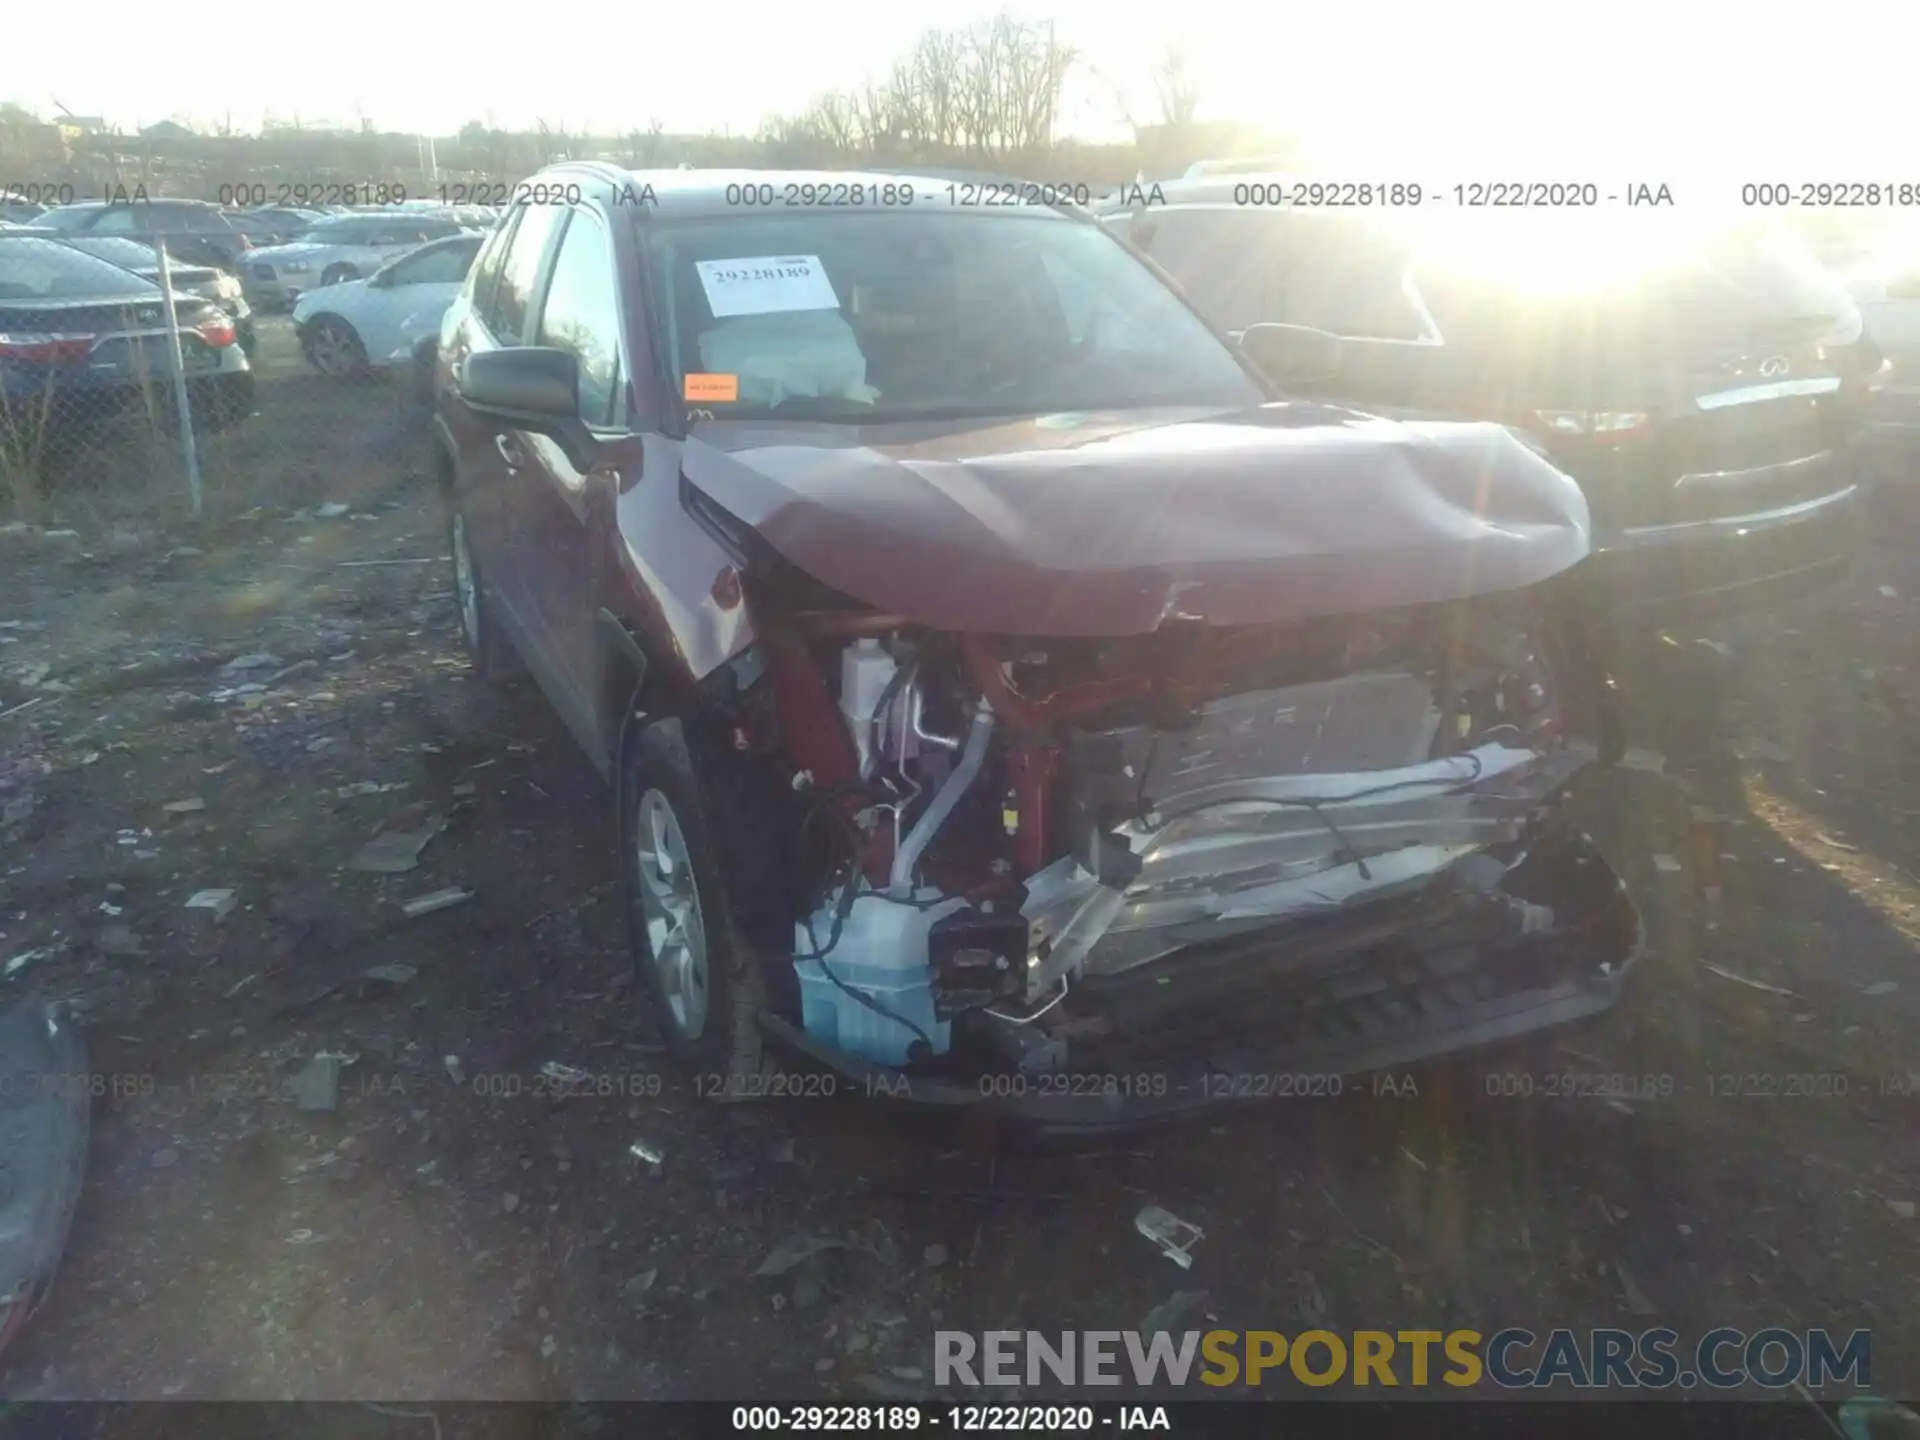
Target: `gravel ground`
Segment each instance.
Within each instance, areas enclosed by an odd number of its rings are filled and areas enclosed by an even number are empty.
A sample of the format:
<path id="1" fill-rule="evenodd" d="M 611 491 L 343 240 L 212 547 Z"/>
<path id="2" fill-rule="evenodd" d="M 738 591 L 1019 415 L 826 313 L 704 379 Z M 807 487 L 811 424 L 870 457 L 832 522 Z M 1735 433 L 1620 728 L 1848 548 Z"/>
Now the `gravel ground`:
<path id="1" fill-rule="evenodd" d="M 224 453 L 214 518 L 191 527 L 157 503 L 135 522 L 94 490 L 62 501 L 78 536 L 0 535 L 0 712 L 0 770 L 0 959 L 41 951 L 0 984 L 0 999 L 35 990 L 81 1006 L 100 1076 L 87 1183 L 54 1297 L 0 1363 L 0 1392 L 12 1398 L 739 1399 L 743 1375 L 762 1396 L 930 1395 L 934 1328 L 1131 1328 L 1180 1289 L 1222 1328 L 1675 1327 L 1871 1329 L 1876 1391 L 1920 1393 L 1914 1272 L 1920 1255 L 1920 966 L 1920 525 L 1884 525 L 1859 583 L 1831 605 L 1739 634 L 1673 635 L 1644 658 L 1632 765 L 1590 775 L 1575 803 L 1647 915 L 1654 951 L 1620 1013 L 1546 1042 L 1416 1072 L 1414 1093 L 1296 1102 L 1099 1147 L 1050 1148 L 878 1110 L 846 1095 L 716 1106 L 667 1061 L 631 990 L 604 799 L 594 773 L 535 694 L 479 684 L 459 654 L 441 524 L 417 413 L 382 386 L 330 391 L 297 370 L 271 326 L 261 416 Z M 1502 1077 L 1568 1071 L 1672 1077 L 1672 1095 L 1645 1103 L 1500 1094 Z M 1150 1200 L 1205 1228 L 1191 1273 L 1160 1259 L 1130 1222 Z M 381 876 L 346 865 L 369 838 L 442 822 L 410 872 Z M 339 1067 L 334 1109 L 300 1109 L 286 1084 L 315 1065 Z M 837 1242 L 775 1277 L 752 1273 L 796 1235 Z M 417 919 L 400 902 L 453 886 L 472 898 Z M 207 888 L 235 891 L 230 914 L 185 905 Z M 559 1094 L 542 1069 L 557 1062 L 591 1078 Z"/>

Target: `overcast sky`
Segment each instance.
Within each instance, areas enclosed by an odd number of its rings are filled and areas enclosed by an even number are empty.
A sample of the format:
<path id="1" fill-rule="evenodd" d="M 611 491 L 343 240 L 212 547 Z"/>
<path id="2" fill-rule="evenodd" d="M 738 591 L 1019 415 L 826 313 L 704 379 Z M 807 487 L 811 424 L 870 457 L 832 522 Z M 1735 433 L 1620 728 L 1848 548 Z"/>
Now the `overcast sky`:
<path id="1" fill-rule="evenodd" d="M 999 10 L 1050 20 L 1085 60 L 1068 100 L 1067 128 L 1094 139 L 1115 133 L 1126 107 L 1153 119 L 1152 64 L 1177 24 L 1200 63 L 1204 118 L 1244 118 L 1310 137 L 1320 154 L 1363 161 L 1383 179 L 1655 179 L 1687 173 L 1741 179 L 1879 178 L 1920 182 L 1906 114 L 1914 87 L 1911 20 L 1890 4 L 1781 8 L 1703 0 L 1570 7 L 1464 0 L 1449 4 L 1163 5 L 1118 11 L 1108 0 L 969 6 L 969 0 L 824 0 L 811 6 L 750 0 L 682 6 L 587 0 L 552 6 L 401 7 L 388 0 L 258 0 L 205 13 L 206 35 L 180 49 L 181 12 L 116 0 L 89 0 L 82 34 L 73 7 L 23 0 L 8 13 L 6 49 L 33 64 L 7 67 L 0 91 L 47 114 L 54 103 L 130 126 L 170 116 L 256 129 L 263 114 L 449 133 L 467 121 L 624 131 L 657 119 L 670 131 L 753 131 L 768 114 L 798 110 L 815 94 L 877 77 L 930 25 L 954 26 Z M 150 14 L 165 17 L 158 49 L 134 40 Z M 1910 173 L 1877 173 L 1881 155 L 1903 149 Z"/>

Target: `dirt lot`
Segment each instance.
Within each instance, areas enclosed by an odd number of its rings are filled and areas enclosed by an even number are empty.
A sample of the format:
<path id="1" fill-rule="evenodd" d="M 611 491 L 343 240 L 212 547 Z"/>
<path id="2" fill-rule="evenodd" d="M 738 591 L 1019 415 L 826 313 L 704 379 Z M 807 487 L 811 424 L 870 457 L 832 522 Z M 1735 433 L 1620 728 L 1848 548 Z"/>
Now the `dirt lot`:
<path id="1" fill-rule="evenodd" d="M 1131 1328 L 1181 1289 L 1226 1328 L 1671 1325 L 1689 1339 L 1714 1326 L 1872 1329 L 1875 1390 L 1920 1393 L 1920 1122 L 1920 525 L 1884 526 L 1859 586 L 1837 606 L 1744 633 L 1671 637 L 1637 678 L 1643 756 L 1585 782 L 1577 803 L 1647 915 L 1654 950 L 1623 1013 L 1546 1044 L 1416 1073 L 1417 1094 L 1293 1102 L 1099 1148 L 1036 1149 L 832 1097 L 718 1107 L 667 1062 L 631 991 L 604 800 L 593 772 L 534 693 L 489 691 L 459 653 L 442 531 L 417 412 L 387 388 L 330 389 L 300 372 L 271 325 L 261 415 L 213 456 L 214 516 L 189 526 L 173 492 L 56 502 L 78 535 L 0 534 L 0 955 L 4 999 L 35 990 L 79 1005 L 101 1076 L 86 1188 L 53 1300 L 0 1363 L 0 1392 L 12 1398 L 738 1398 L 746 1374 L 764 1396 L 930 1395 L 934 1328 Z M 1648 1103 L 1498 1095 L 1502 1076 L 1569 1070 L 1673 1077 L 1673 1096 Z M 1149 1199 L 1205 1228 L 1190 1274 L 1156 1255 L 1131 1222 Z M 411 872 L 381 876 L 346 868 L 360 845 L 444 817 Z M 342 1056 L 334 1109 L 300 1109 L 285 1085 L 317 1055 Z M 1785 1076 L 1829 1076 L 1814 1098 L 1725 1098 Z M 752 1273 L 794 1236 L 838 1242 L 774 1277 Z M 462 905 L 410 920 L 399 902 L 451 886 L 473 893 Z M 589 1073 L 585 1093 L 545 1094 L 550 1061 Z M 185 904 L 212 888 L 235 891 L 230 914 Z"/>

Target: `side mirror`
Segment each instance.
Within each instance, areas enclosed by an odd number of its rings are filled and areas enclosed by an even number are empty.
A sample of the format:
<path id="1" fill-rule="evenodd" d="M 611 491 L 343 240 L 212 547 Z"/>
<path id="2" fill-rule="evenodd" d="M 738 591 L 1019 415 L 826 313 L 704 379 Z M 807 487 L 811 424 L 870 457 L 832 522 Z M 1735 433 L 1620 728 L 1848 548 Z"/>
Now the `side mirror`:
<path id="1" fill-rule="evenodd" d="M 1282 324 L 1256 324 L 1242 332 L 1239 342 L 1242 352 L 1276 384 L 1286 388 L 1310 389 L 1334 381 L 1341 371 L 1342 343 L 1338 336 L 1315 328 Z"/>
<path id="2" fill-rule="evenodd" d="M 455 389 L 471 408 L 483 414 L 526 428 L 556 434 L 567 421 L 578 422 L 578 361 L 570 352 L 544 347 L 514 347 L 468 355 L 461 363 L 454 377 Z"/>

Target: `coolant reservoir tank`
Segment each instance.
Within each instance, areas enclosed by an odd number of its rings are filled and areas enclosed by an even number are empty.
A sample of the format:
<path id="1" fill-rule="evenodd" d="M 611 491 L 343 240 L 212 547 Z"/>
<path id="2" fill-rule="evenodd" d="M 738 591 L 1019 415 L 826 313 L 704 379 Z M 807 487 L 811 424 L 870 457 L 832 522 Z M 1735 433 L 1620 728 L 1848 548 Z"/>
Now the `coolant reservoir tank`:
<path id="1" fill-rule="evenodd" d="M 848 646 L 843 653 L 839 704 L 855 744 L 862 778 L 871 775 L 877 760 L 873 753 L 874 713 L 897 669 L 896 663 L 876 637 L 861 637 Z"/>

